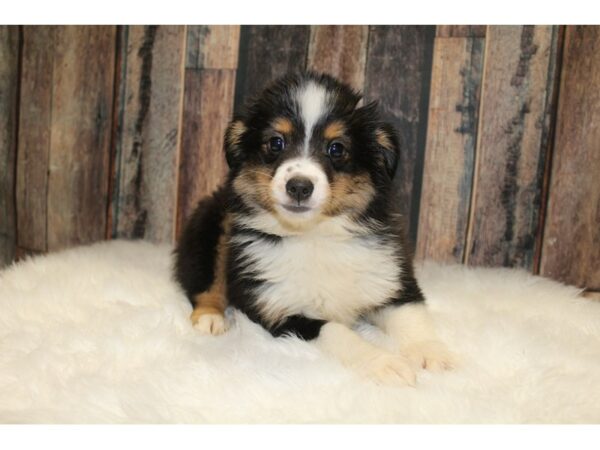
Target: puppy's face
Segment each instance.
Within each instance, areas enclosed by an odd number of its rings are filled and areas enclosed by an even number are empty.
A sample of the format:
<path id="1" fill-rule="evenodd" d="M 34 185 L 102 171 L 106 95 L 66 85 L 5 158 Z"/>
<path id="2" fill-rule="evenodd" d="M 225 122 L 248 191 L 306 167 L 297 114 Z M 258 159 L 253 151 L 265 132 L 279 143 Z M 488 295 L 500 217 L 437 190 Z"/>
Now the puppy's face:
<path id="1" fill-rule="evenodd" d="M 228 127 L 225 142 L 227 160 L 233 173 L 233 188 L 246 205 L 260 212 L 269 212 L 283 225 L 294 228 L 306 228 L 327 218 L 341 215 L 356 216 L 363 214 L 378 193 L 384 192 L 389 185 L 397 164 L 398 146 L 394 131 L 390 126 L 379 122 L 374 104 L 357 109 L 360 98 L 354 91 L 330 77 L 309 74 L 283 78 L 272 85 L 249 107 L 246 116 L 235 119 Z"/>

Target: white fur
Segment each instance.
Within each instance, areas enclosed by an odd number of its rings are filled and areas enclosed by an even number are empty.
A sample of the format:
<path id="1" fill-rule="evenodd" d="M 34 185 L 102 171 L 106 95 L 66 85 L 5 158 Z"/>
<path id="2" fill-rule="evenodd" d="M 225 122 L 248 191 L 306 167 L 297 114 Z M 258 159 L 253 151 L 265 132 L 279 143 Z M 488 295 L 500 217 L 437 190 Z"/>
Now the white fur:
<path id="1" fill-rule="evenodd" d="M 266 282 L 256 290 L 257 304 L 267 316 L 276 319 L 286 315 L 301 314 L 314 318 L 322 318 L 351 325 L 361 312 L 392 298 L 400 289 L 400 266 L 392 248 L 386 245 L 381 245 L 372 236 L 354 237 L 348 234 L 326 234 L 321 227 L 317 226 L 300 235 L 287 237 L 277 244 L 255 239 L 251 236 L 238 235 L 233 242 L 237 244 L 244 244 L 241 255 L 245 260 L 247 272 L 257 274 Z"/>
<path id="2" fill-rule="evenodd" d="M 289 160 L 279 166 L 271 182 L 271 189 L 279 214 L 292 218 L 295 220 L 302 216 L 313 217 L 318 214 L 320 210 L 329 197 L 330 193 L 329 183 L 326 175 L 320 166 L 309 158 L 302 157 Z M 282 205 L 289 204 L 295 205 L 295 201 L 291 200 L 286 191 L 286 182 L 295 177 L 302 177 L 307 178 L 313 183 L 314 189 L 312 194 L 308 200 L 302 205 L 313 209 L 310 211 L 299 213 L 288 212 Z"/>
<path id="3" fill-rule="evenodd" d="M 293 338 L 273 339 L 267 332 L 237 312 L 228 311 L 229 331 L 218 337 L 201 335 L 190 323 L 191 306 L 170 279 L 170 247 L 119 241 L 80 248 L 26 261 L 0 274 L 0 422 L 243 422 L 363 422 L 474 423 L 600 422 L 600 302 L 577 298 L 578 290 L 516 270 L 427 265 L 417 271 L 439 336 L 459 358 L 459 365 L 452 371 L 437 373 L 418 370 L 416 388 L 379 386 L 356 375 L 311 344 Z M 359 333 L 373 342 L 392 345 L 377 329 L 360 324 Z"/>
<path id="4" fill-rule="evenodd" d="M 323 86 L 311 81 L 299 89 L 296 95 L 297 102 L 300 109 L 300 114 L 304 125 L 305 135 L 303 154 L 307 156 L 310 152 L 309 144 L 313 128 L 320 118 L 324 116 L 327 112 L 327 91 Z"/>

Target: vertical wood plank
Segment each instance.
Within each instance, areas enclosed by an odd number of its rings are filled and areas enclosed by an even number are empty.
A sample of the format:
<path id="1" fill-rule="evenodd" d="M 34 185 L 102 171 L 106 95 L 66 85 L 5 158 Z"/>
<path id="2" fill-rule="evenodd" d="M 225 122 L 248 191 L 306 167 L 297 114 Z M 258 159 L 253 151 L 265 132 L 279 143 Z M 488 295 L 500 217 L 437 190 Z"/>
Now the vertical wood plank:
<path id="1" fill-rule="evenodd" d="M 19 247 L 28 251 L 43 252 L 47 251 L 47 195 L 52 107 L 53 74 L 55 43 L 55 34 L 58 27 L 50 26 L 24 26 L 23 33 L 22 64 L 17 163 L 17 183 L 16 188 L 17 210 L 17 239 Z"/>
<path id="2" fill-rule="evenodd" d="M 357 25 L 343 26 L 336 26 L 314 25 L 311 29 L 308 55 L 307 68 L 314 71 L 328 73 L 338 78 L 358 90 L 362 90 L 364 83 L 367 44 L 368 38 L 368 26 Z"/>
<path id="3" fill-rule="evenodd" d="M 536 235 L 539 226 L 543 177 L 552 117 L 558 46 L 558 27 L 546 26 L 490 26 L 486 35 L 486 51 L 473 193 L 468 238 L 466 262 L 477 265 L 514 266 L 532 269 L 535 250 Z"/>
<path id="4" fill-rule="evenodd" d="M 16 220 L 15 187 L 16 143 L 17 133 L 17 112 L 19 73 L 19 26 L 0 26 L 0 268 L 10 263 L 15 258 L 16 242 Z"/>
<path id="5" fill-rule="evenodd" d="M 398 169 L 394 181 L 398 196 L 401 213 L 407 217 L 409 225 L 409 232 L 412 242 L 416 241 L 417 228 L 427 124 L 427 109 L 430 86 L 431 68 L 435 30 L 435 26 L 370 26 L 365 82 L 365 101 L 377 100 L 386 119 L 390 121 L 398 130 L 401 150 Z"/>
<path id="6" fill-rule="evenodd" d="M 194 26 L 188 28 L 188 43 L 199 42 L 198 47 L 188 48 L 186 62 L 182 133 L 182 151 L 180 163 L 177 221 L 177 230 L 181 229 L 185 220 L 191 213 L 201 198 L 212 193 L 223 181 L 227 172 L 227 168 L 223 148 L 224 133 L 227 125 L 232 116 L 240 34 L 240 26 Z"/>
<path id="7" fill-rule="evenodd" d="M 483 63 L 484 39 L 466 37 L 456 38 L 436 37 L 434 52 L 427 137 L 416 256 L 420 259 L 428 258 L 440 261 L 462 263 L 467 233 L 473 173 L 473 165 L 477 135 L 478 113 Z"/>
<path id="8" fill-rule="evenodd" d="M 436 36 L 443 38 L 458 38 L 477 37 L 481 38 L 485 37 L 486 33 L 486 25 L 438 25 L 436 28 Z"/>
<path id="9" fill-rule="evenodd" d="M 116 140 L 117 174 L 115 184 L 116 191 L 112 195 L 114 220 L 111 227 L 113 237 L 145 238 L 155 242 L 172 242 L 175 235 L 175 225 L 180 138 L 180 127 L 182 112 L 184 80 L 185 45 L 186 35 L 184 26 L 129 26 L 124 29 L 122 64 L 125 66 L 117 110 L 120 117 Z"/>
<path id="10" fill-rule="evenodd" d="M 541 274 L 583 287 L 600 291 L 600 154 L 600 52 L 600 28 L 596 26 L 568 26 L 566 30 L 554 150 L 550 183 L 548 208 L 546 217 L 540 270 Z"/>
<path id="11" fill-rule="evenodd" d="M 290 72 L 306 69 L 306 64 L 310 30 L 310 26 L 264 26 L 241 26 L 239 65 L 236 78 L 235 97 L 235 110 L 238 111 L 242 107 L 249 97 L 255 95 L 270 82 L 276 78 Z"/>
<path id="12" fill-rule="evenodd" d="M 113 92 L 116 28 L 112 26 L 67 26 L 56 28 L 55 33 L 53 76 L 51 104 L 50 146 L 47 201 L 47 218 L 48 250 L 58 249 L 66 246 L 94 241 L 105 238 L 106 214 L 108 201 L 109 153 Z"/>

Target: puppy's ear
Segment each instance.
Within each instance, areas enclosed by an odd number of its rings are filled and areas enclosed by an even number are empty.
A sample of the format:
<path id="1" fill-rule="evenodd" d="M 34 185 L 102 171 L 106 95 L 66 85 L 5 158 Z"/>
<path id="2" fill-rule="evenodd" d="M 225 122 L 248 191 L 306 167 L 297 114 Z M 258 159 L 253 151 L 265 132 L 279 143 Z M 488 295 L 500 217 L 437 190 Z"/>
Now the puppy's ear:
<path id="1" fill-rule="evenodd" d="M 234 119 L 228 126 L 225 133 L 224 143 L 226 159 L 229 167 L 232 169 L 239 167 L 244 158 L 242 143 L 242 139 L 247 130 L 247 127 L 241 119 Z"/>
<path id="2" fill-rule="evenodd" d="M 383 123 L 378 125 L 375 131 L 375 138 L 382 157 L 382 161 L 391 180 L 394 176 L 398 164 L 399 150 L 399 141 L 395 130 L 393 126 L 387 123 Z"/>

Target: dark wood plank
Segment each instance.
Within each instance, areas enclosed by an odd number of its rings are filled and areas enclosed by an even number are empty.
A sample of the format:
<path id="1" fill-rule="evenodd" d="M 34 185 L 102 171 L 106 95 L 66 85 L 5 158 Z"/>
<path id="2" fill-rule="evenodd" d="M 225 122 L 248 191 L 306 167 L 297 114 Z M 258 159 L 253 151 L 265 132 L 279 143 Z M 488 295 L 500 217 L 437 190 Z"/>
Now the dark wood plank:
<path id="1" fill-rule="evenodd" d="M 443 38 L 450 38 L 459 37 L 457 38 L 476 37 L 483 38 L 486 34 L 486 25 L 438 25 L 436 31 L 436 36 Z"/>
<path id="2" fill-rule="evenodd" d="M 477 136 L 478 114 L 483 64 L 484 38 L 436 38 L 434 51 L 426 148 L 416 258 L 459 263 L 463 261 L 468 223 L 473 173 L 473 166 Z"/>
<path id="3" fill-rule="evenodd" d="M 225 129 L 232 115 L 235 80 L 235 71 L 227 69 L 207 69 L 199 71 L 186 69 L 182 154 L 180 164 L 178 210 L 178 230 L 180 230 L 185 220 L 189 216 L 200 199 L 214 191 L 223 180 L 227 170 L 223 149 L 223 140 Z"/>
<path id="4" fill-rule="evenodd" d="M 311 29 L 308 57 L 307 68 L 319 72 L 325 72 L 337 77 L 358 90 L 362 90 L 364 83 L 367 44 L 368 38 L 368 26 L 356 25 L 338 26 L 313 25 Z"/>
<path id="5" fill-rule="evenodd" d="M 48 251 L 72 245 L 104 239 L 106 230 L 106 216 L 108 200 L 109 156 L 115 56 L 116 28 L 112 26 L 68 26 L 55 28 L 55 37 L 51 113 L 49 166 L 47 200 L 47 217 Z"/>
<path id="6" fill-rule="evenodd" d="M 473 193 L 466 260 L 470 265 L 515 266 L 533 269 L 536 237 L 539 227 L 542 189 L 548 139 L 554 107 L 553 101 L 558 51 L 558 27 L 544 26 L 490 26 L 486 35 L 486 51 Z"/>
<path id="7" fill-rule="evenodd" d="M 241 26 L 239 64 L 236 80 L 235 97 L 235 110 L 238 111 L 242 107 L 249 96 L 255 95 L 270 82 L 276 78 L 289 72 L 302 70 L 306 68 L 307 53 L 310 34 L 310 26 L 272 26 Z"/>
<path id="8" fill-rule="evenodd" d="M 399 195 L 398 199 L 402 213 L 406 216 L 409 222 L 409 232 L 412 242 L 416 241 L 417 228 L 427 123 L 427 109 L 430 83 L 435 26 L 371 26 L 369 33 L 369 47 L 367 51 L 367 64 L 365 82 L 365 101 L 379 100 L 384 117 L 396 127 L 399 133 L 401 152 L 398 168 L 394 182 Z"/>
<path id="9" fill-rule="evenodd" d="M 43 252 L 47 250 L 47 191 L 49 164 L 50 137 L 52 110 L 52 96 L 55 38 L 57 27 L 49 26 L 24 26 L 23 31 L 22 65 L 17 162 L 17 183 L 16 188 L 17 210 L 17 240 L 19 246 L 34 251 Z"/>
<path id="10" fill-rule="evenodd" d="M 19 71 L 19 50 L 20 32 L 18 26 L 0 26 L 0 268 L 12 262 L 15 256 L 16 240 L 15 169 L 16 162 L 17 114 Z"/>
<path id="11" fill-rule="evenodd" d="M 566 30 L 555 141 L 550 182 L 548 210 L 546 217 L 540 270 L 541 274 L 569 283 L 595 290 L 600 290 L 600 127 L 600 58 L 600 26 L 568 26 Z"/>
<path id="12" fill-rule="evenodd" d="M 120 117 L 116 140 L 117 176 L 113 198 L 114 220 L 112 224 L 112 235 L 116 237 L 145 238 L 155 242 L 172 242 L 175 236 L 175 225 L 178 170 L 184 82 L 185 38 L 185 26 L 130 26 L 125 30 L 124 55 L 121 63 L 125 65 L 117 110 Z"/>

